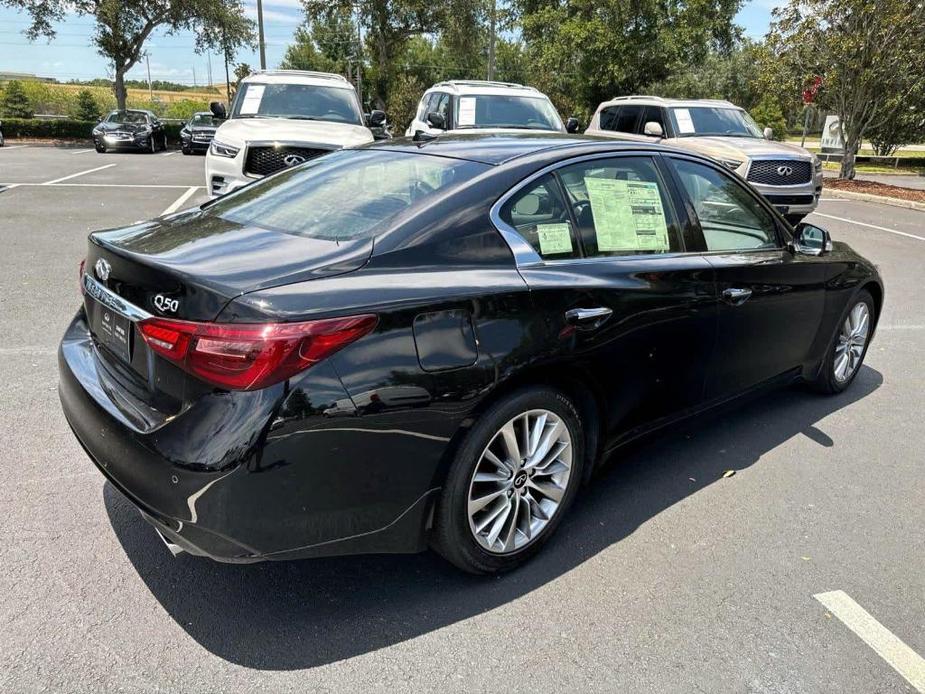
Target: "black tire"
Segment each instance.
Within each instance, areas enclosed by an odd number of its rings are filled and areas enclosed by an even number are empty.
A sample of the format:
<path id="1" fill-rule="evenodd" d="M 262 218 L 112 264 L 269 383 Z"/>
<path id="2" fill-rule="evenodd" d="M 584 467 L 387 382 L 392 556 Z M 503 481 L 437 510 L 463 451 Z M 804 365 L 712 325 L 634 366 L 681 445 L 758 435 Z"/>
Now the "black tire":
<path id="1" fill-rule="evenodd" d="M 182 147 L 181 150 L 182 154 L 187 156 L 192 154 L 192 152 L 189 148 L 185 147 Z"/>
<path id="2" fill-rule="evenodd" d="M 104 144 L 96 144 L 95 147 L 97 153 L 105 154 L 107 151 L 106 145 Z"/>
<path id="3" fill-rule="evenodd" d="M 437 503 L 431 545 L 441 555 L 460 569 L 475 574 L 493 574 L 511 570 L 523 564 L 538 552 L 553 534 L 567 512 L 580 486 L 585 462 L 585 432 L 578 410 L 570 398 L 560 391 L 544 386 L 530 386 L 515 392 L 489 407 L 478 419 L 461 444 L 450 467 L 445 484 Z M 490 552 L 479 544 L 470 528 L 467 508 L 471 479 L 482 454 L 497 432 L 508 422 L 519 415 L 534 409 L 545 409 L 558 416 L 567 428 L 572 444 L 572 463 L 564 495 L 557 510 L 538 534 L 522 548 L 506 554 Z"/>
<path id="4" fill-rule="evenodd" d="M 151 154 L 155 154 L 157 149 L 156 141 L 155 140 L 152 135 L 150 139 L 150 149 L 147 151 Z"/>
<path id="5" fill-rule="evenodd" d="M 849 387 L 861 369 L 870 343 L 870 338 L 877 320 L 876 308 L 872 295 L 866 290 L 862 290 L 849 302 L 838 321 L 831 339 L 827 347 L 827 352 L 818 374 L 809 383 L 812 388 L 818 392 L 825 394 L 839 394 Z M 851 312 L 858 304 L 863 302 L 867 305 L 869 320 L 868 335 L 861 354 L 860 360 L 852 373 L 845 380 L 839 380 L 835 374 L 835 363 L 836 359 L 835 348 L 843 325 Z"/>

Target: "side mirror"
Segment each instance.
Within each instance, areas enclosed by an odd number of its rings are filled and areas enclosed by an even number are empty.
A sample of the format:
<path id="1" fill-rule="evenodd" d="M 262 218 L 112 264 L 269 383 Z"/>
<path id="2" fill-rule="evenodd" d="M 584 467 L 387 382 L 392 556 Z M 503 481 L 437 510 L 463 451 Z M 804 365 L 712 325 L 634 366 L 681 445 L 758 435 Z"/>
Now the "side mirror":
<path id="1" fill-rule="evenodd" d="M 215 101 L 210 103 L 209 108 L 213 116 L 221 120 L 227 119 L 227 112 L 224 103 Z"/>
<path id="2" fill-rule="evenodd" d="M 444 116 L 436 112 L 429 112 L 426 116 L 426 123 L 435 129 L 446 130 L 446 122 Z"/>
<path id="3" fill-rule="evenodd" d="M 378 128 L 384 126 L 386 122 L 386 115 L 384 111 L 380 110 L 373 110 L 369 115 L 367 121 L 370 128 Z"/>
<path id="4" fill-rule="evenodd" d="M 645 123 L 644 130 L 644 135 L 652 137 L 663 137 L 664 133 L 661 125 L 658 122 L 650 121 Z"/>
<path id="5" fill-rule="evenodd" d="M 795 228 L 794 239 L 794 251 L 804 255 L 819 256 L 827 252 L 831 252 L 833 247 L 830 234 L 825 230 L 808 223 L 802 222 Z"/>
<path id="6" fill-rule="evenodd" d="M 765 139 L 770 140 L 774 139 L 773 138 L 774 132 L 772 128 L 768 127 L 766 127 L 763 131 L 763 135 Z"/>
<path id="7" fill-rule="evenodd" d="M 565 127 L 567 133 L 573 134 L 578 132 L 580 128 L 580 124 L 577 118 L 571 117 L 567 119 Z"/>

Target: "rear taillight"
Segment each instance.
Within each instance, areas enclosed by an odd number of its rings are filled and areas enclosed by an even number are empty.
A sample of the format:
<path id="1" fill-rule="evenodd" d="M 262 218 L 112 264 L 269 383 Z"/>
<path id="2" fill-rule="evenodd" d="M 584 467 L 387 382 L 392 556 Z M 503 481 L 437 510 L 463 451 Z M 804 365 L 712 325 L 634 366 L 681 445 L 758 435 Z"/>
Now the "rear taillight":
<path id="1" fill-rule="evenodd" d="M 235 390 L 255 390 L 283 381 L 308 368 L 374 329 L 377 322 L 376 315 L 361 315 L 294 323 L 246 324 L 218 324 L 151 318 L 141 321 L 138 326 L 145 341 L 152 350 L 194 375 L 218 387 Z"/>
<path id="2" fill-rule="evenodd" d="M 85 293 L 83 278 L 85 267 L 86 259 L 81 259 L 79 266 L 79 290 L 82 297 Z"/>

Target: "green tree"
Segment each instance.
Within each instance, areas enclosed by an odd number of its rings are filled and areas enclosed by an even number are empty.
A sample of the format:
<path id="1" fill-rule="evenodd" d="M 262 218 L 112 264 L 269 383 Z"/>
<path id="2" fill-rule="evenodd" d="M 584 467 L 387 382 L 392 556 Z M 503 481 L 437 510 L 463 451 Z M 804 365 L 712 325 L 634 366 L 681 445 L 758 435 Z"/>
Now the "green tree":
<path id="1" fill-rule="evenodd" d="M 770 65 L 793 85 L 802 85 L 816 74 L 823 78 L 823 86 L 818 96 L 819 105 L 835 113 L 839 118 L 844 142 L 839 177 L 850 179 L 854 177 L 856 152 L 867 133 L 894 127 L 910 106 L 910 98 L 925 78 L 925 51 L 922 46 L 925 33 L 925 5 L 919 0 L 790 0 L 789 4 L 774 11 L 774 20 L 767 39 L 768 50 L 778 58 Z"/>
<path id="2" fill-rule="evenodd" d="M 761 97 L 757 84 L 759 74 L 756 59 L 757 47 L 753 42 L 745 40 L 727 52 L 711 51 L 704 56 L 702 60 L 692 65 L 678 67 L 664 79 L 645 89 L 652 93 L 663 97 L 694 99 L 725 99 L 748 110 L 756 106 Z"/>
<path id="3" fill-rule="evenodd" d="M 750 114 L 752 117 L 762 129 L 767 128 L 773 129 L 774 140 L 784 140 L 787 133 L 787 121 L 779 103 L 772 95 L 766 95 L 756 106 L 752 108 Z"/>
<path id="4" fill-rule="evenodd" d="M 33 109 L 29 101 L 21 83 L 17 80 L 13 80 L 7 83 L 6 88 L 3 93 L 3 99 L 0 103 L 0 112 L 3 116 L 13 118 L 32 118 L 34 114 Z"/>
<path id="5" fill-rule="evenodd" d="M 72 113 L 73 117 L 79 120 L 93 121 L 99 118 L 101 114 L 101 109 L 92 92 L 88 89 L 81 89 L 77 94 L 75 105 Z"/>
<path id="6" fill-rule="evenodd" d="M 196 37 L 196 51 L 201 52 L 208 48 L 219 48 L 229 60 L 237 48 L 254 42 L 254 24 L 245 17 L 242 0 L 40 0 L 0 0 L 0 6 L 8 6 L 30 13 L 32 23 L 25 33 L 31 39 L 42 37 L 55 38 L 54 24 L 72 15 L 92 17 L 96 23 L 92 40 L 100 54 L 112 61 L 114 77 L 113 86 L 118 108 L 126 108 L 127 91 L 124 74 L 143 58 L 145 42 L 155 29 L 160 28 L 170 33 L 182 30 L 192 30 Z"/>
<path id="7" fill-rule="evenodd" d="M 925 81 L 922 81 L 908 96 L 903 104 L 897 104 L 896 117 L 889 119 L 883 123 L 876 124 L 867 130 L 867 138 L 878 155 L 885 156 L 892 156 L 900 146 L 925 141 Z"/>

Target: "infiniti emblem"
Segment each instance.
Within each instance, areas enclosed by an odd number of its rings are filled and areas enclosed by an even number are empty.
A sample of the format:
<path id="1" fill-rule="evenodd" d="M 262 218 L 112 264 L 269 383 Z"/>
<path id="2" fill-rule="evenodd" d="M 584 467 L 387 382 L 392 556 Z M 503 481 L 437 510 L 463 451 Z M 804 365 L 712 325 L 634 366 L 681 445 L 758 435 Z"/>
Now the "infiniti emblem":
<path id="1" fill-rule="evenodd" d="M 99 258 L 95 264 L 95 272 L 98 278 L 104 282 L 108 280 L 111 272 L 111 266 L 104 258 Z"/>
<path id="2" fill-rule="evenodd" d="M 793 171 L 793 168 L 789 166 L 779 166 L 776 170 L 778 175 L 785 177 L 792 175 Z"/>
<path id="3" fill-rule="evenodd" d="M 293 167 L 305 162 L 306 158 L 300 155 L 296 154 L 287 154 L 283 159 L 283 163 L 288 167 Z"/>
<path id="4" fill-rule="evenodd" d="M 527 474 L 525 472 L 521 472 L 514 480 L 514 487 L 518 488 L 522 487 L 526 482 L 527 478 Z"/>

